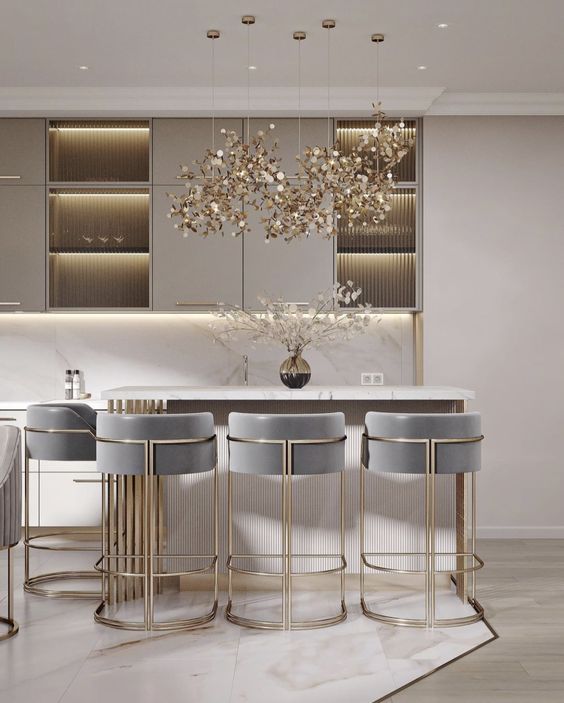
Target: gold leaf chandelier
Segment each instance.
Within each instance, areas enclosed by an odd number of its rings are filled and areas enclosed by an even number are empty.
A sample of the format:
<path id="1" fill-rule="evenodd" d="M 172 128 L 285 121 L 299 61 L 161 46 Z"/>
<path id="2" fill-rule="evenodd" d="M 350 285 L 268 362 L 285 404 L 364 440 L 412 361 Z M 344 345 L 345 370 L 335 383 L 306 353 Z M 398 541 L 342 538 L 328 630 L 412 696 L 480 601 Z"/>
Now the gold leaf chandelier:
<path id="1" fill-rule="evenodd" d="M 234 236 L 250 231 L 246 214 L 249 208 L 260 211 L 266 242 L 279 237 L 288 241 L 316 235 L 328 238 L 337 235 L 343 224 L 348 228 L 383 222 L 391 208 L 391 194 L 396 184 L 392 172 L 414 144 L 405 131 L 403 122 L 392 124 L 386 122 L 379 98 L 379 63 L 377 59 L 377 98 L 373 106 L 374 127 L 361 133 L 357 144 L 350 154 L 343 154 L 338 144 L 331 144 L 330 115 L 330 30 L 335 27 L 335 20 L 323 20 L 322 27 L 328 30 L 327 55 L 328 76 L 327 105 L 328 133 L 327 145 L 301 148 L 301 43 L 306 37 L 305 32 L 294 32 L 293 38 L 298 40 L 298 179 L 292 184 L 282 169 L 276 140 L 270 140 L 274 125 L 250 138 L 250 85 L 247 71 L 247 141 L 233 131 L 220 130 L 226 141 L 223 148 L 215 149 L 215 67 L 212 41 L 212 148 L 206 151 L 202 160 L 194 162 L 199 168 L 199 177 L 183 165 L 180 178 L 185 179 L 187 192 L 181 196 L 171 195 L 173 202 L 168 216 L 180 220 L 175 225 L 186 237 L 191 232 L 204 236 L 225 232 L 224 227 L 229 226 Z M 247 27 L 247 59 L 250 66 L 250 48 L 249 29 L 256 19 L 247 15 L 241 19 Z M 370 38 L 378 47 L 384 38 L 382 34 L 375 34 Z M 211 39 L 219 38 L 218 30 L 209 30 L 207 36 Z"/>

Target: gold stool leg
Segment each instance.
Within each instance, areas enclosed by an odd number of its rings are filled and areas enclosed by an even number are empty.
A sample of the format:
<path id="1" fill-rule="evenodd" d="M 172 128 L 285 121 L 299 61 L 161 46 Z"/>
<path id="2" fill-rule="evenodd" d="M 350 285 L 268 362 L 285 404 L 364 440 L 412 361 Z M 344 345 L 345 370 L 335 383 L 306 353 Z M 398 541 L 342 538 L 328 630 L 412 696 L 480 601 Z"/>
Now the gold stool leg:
<path id="1" fill-rule="evenodd" d="M 16 635 L 19 630 L 19 625 L 14 619 L 14 607 L 13 603 L 14 583 L 13 564 L 12 547 L 7 547 L 7 586 L 8 590 L 7 607 L 7 617 L 0 616 L 0 623 L 7 626 L 8 628 L 6 632 L 0 636 L 0 641 L 6 640 Z"/>

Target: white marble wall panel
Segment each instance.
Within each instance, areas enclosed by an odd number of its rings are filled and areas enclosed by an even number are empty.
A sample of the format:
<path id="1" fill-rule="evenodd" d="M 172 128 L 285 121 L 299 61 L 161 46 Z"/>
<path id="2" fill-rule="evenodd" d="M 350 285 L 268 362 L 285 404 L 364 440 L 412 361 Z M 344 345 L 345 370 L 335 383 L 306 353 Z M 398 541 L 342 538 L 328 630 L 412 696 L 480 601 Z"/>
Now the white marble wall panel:
<path id="1" fill-rule="evenodd" d="M 62 398 L 65 368 L 78 368 L 84 371 L 85 388 L 96 399 L 102 390 L 121 385 L 229 385 L 242 383 L 242 354 L 249 354 L 249 385 L 279 384 L 278 367 L 287 354 L 283 348 L 258 345 L 253 349 L 245 339 L 227 343 L 214 341 L 210 325 L 214 318 L 210 315 L 138 314 L 8 314 L 0 316 L 0 401 L 36 401 Z M 412 317 L 407 314 L 390 314 L 372 322 L 366 334 L 351 341 L 319 350 L 309 350 L 304 354 L 312 368 L 312 383 L 319 385 L 359 385 L 361 371 L 383 372 L 386 385 L 414 383 Z"/>

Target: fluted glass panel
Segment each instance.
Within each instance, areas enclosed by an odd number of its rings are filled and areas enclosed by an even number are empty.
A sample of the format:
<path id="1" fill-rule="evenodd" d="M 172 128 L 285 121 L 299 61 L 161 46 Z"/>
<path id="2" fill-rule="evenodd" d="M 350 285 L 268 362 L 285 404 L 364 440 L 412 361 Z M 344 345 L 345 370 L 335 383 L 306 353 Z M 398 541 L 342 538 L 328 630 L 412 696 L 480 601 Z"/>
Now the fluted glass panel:
<path id="1" fill-rule="evenodd" d="M 49 299 L 51 308 L 129 308 L 149 306 L 149 189 L 50 189 L 49 198 Z"/>
<path id="2" fill-rule="evenodd" d="M 337 244 L 337 279 L 341 282 L 352 280 L 363 289 L 362 295 L 358 302 L 370 303 L 376 307 L 393 308 L 412 308 L 416 305 L 416 193 L 415 188 L 397 188 L 392 196 L 392 208 L 384 222 L 373 223 L 367 216 L 367 225 L 361 223 L 350 228 L 344 217 L 340 222 Z"/>
<path id="3" fill-rule="evenodd" d="M 50 122 L 49 130 L 49 178 L 51 182 L 130 182 L 149 181 L 149 153 L 150 133 L 148 121 L 137 121 L 66 120 Z"/>

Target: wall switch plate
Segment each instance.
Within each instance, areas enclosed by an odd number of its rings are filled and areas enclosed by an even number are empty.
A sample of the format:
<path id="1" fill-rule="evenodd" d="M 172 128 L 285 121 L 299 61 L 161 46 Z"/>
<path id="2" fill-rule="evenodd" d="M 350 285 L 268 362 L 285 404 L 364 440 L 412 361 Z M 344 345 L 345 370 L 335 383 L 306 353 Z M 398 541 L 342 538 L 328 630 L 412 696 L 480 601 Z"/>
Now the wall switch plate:
<path id="1" fill-rule="evenodd" d="M 382 372 L 362 372 L 361 375 L 361 385 L 384 385 L 384 376 Z"/>

